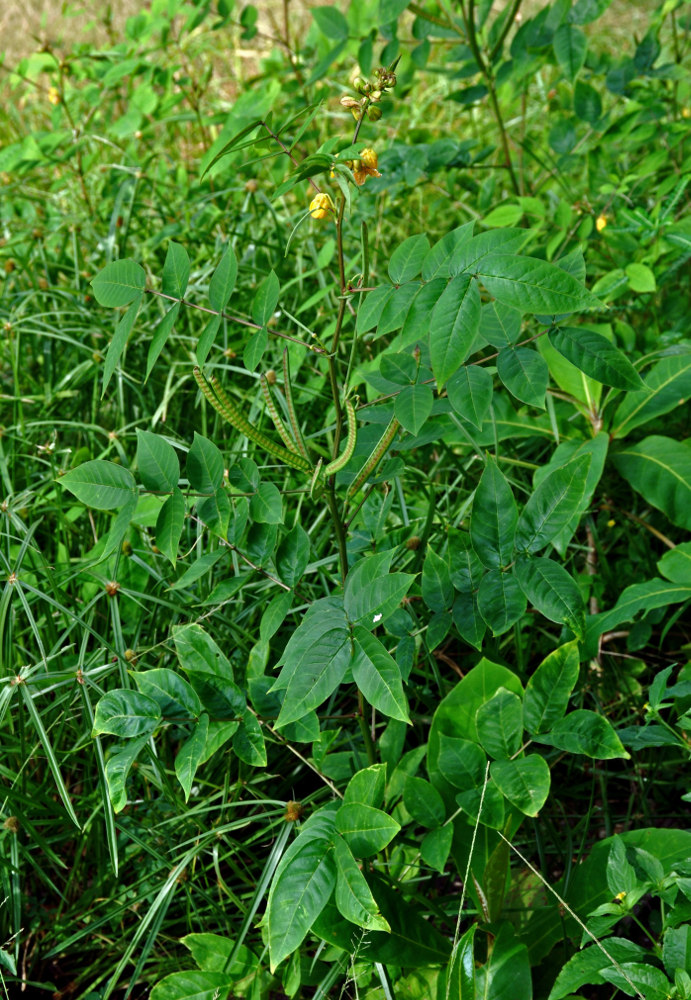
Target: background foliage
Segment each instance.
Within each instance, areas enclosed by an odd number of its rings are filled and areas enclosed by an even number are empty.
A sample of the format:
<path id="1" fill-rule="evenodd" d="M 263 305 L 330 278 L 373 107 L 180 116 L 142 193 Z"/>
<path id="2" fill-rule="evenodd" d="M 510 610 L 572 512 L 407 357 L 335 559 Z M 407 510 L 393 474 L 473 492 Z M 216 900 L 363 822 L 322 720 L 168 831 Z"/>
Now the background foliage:
<path id="1" fill-rule="evenodd" d="M 239 3 L 156 0 L 118 28 L 109 14 L 97 29 L 102 44 L 42 42 L 38 51 L 3 62 L 0 160 L 2 585 L 0 601 L 0 971 L 6 995 L 156 997 L 530 997 L 691 996 L 690 885 L 687 781 L 691 700 L 686 613 L 691 595 L 688 280 L 691 234 L 688 210 L 691 6 L 680 0 L 636 7 L 586 0 L 530 4 L 394 1 L 273 11 Z"/>

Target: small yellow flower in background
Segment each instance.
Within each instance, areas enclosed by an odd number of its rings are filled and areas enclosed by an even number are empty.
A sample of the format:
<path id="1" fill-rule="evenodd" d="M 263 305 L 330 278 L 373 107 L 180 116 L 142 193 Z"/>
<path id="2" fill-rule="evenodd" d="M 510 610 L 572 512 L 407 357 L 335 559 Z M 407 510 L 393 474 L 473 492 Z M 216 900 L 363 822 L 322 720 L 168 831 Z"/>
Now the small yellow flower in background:
<path id="1" fill-rule="evenodd" d="M 59 91 L 54 87 L 50 87 L 48 94 L 48 100 L 50 104 L 54 105 L 58 105 L 61 101 Z"/>
<path id="2" fill-rule="evenodd" d="M 381 177 L 381 175 L 377 168 L 378 166 L 378 157 L 376 151 L 371 148 L 367 148 L 361 151 L 359 159 L 354 162 L 353 171 L 354 177 L 356 184 L 360 186 L 364 184 L 368 176 Z"/>
<path id="3" fill-rule="evenodd" d="M 607 527 L 611 528 L 615 526 L 617 521 L 613 519 L 609 519 L 607 523 Z"/>
<path id="4" fill-rule="evenodd" d="M 335 212 L 335 206 L 330 195 L 322 192 L 317 194 L 312 200 L 309 207 L 310 214 L 313 218 L 320 219 L 326 218 L 330 212 Z"/>
<path id="5" fill-rule="evenodd" d="M 691 107 L 686 106 L 681 109 L 681 114 L 683 118 L 687 119 L 691 118 Z"/>
<path id="6" fill-rule="evenodd" d="M 606 228 L 607 224 L 607 218 L 604 214 L 600 214 L 597 218 L 595 223 L 596 231 L 601 232 Z"/>

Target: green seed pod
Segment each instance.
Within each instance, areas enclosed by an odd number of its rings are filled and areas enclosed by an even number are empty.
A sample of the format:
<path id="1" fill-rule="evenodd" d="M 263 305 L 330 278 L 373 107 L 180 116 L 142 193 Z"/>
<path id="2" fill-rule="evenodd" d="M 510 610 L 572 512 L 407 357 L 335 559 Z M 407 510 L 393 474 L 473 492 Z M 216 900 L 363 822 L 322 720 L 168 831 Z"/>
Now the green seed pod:
<path id="1" fill-rule="evenodd" d="M 392 442 L 397 430 L 400 425 L 397 419 L 393 417 L 374 449 L 351 484 L 348 491 L 348 498 L 354 496 L 367 480 L 372 471 L 374 470 Z"/>
<path id="2" fill-rule="evenodd" d="M 345 405 L 348 424 L 348 434 L 345 447 L 341 455 L 326 466 L 324 472 L 328 477 L 343 469 L 352 456 L 355 447 L 357 435 L 356 414 L 351 400 L 346 400 Z"/>

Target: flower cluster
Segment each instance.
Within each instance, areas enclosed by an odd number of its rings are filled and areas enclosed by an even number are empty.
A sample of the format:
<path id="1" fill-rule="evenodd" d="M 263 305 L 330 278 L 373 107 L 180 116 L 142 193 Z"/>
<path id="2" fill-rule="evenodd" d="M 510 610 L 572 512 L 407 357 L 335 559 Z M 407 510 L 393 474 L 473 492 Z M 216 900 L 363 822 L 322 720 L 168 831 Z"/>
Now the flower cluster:
<path id="1" fill-rule="evenodd" d="M 374 81 L 367 80 L 360 76 L 356 77 L 353 84 L 355 89 L 361 96 L 360 101 L 347 95 L 343 96 L 340 101 L 342 106 L 349 109 L 356 120 L 360 120 L 364 113 L 370 121 L 378 121 L 382 115 L 381 109 L 376 106 L 388 88 L 392 89 L 396 84 L 396 77 L 394 69 L 378 68 L 373 72 Z"/>

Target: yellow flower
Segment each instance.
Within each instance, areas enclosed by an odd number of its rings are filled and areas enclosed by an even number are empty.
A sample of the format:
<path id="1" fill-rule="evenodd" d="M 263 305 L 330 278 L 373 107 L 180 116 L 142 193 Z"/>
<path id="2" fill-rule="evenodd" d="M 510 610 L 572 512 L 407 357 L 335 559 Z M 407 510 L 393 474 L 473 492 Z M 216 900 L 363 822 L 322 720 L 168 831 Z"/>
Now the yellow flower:
<path id="1" fill-rule="evenodd" d="M 48 94 L 48 101 L 53 105 L 58 105 L 61 101 L 59 91 L 54 87 L 50 87 Z"/>
<path id="2" fill-rule="evenodd" d="M 601 232 L 606 228 L 607 224 L 607 218 L 604 214 L 600 214 L 597 218 L 595 223 L 596 231 Z"/>
<path id="3" fill-rule="evenodd" d="M 607 523 L 607 527 L 611 528 L 615 526 L 617 521 L 613 519 L 609 519 Z"/>
<path id="4" fill-rule="evenodd" d="M 691 107 L 686 106 L 681 109 L 681 114 L 683 118 L 687 119 L 691 118 Z"/>
<path id="5" fill-rule="evenodd" d="M 313 218 L 320 219 L 326 218 L 330 212 L 335 212 L 335 206 L 330 195 L 322 192 L 317 194 L 312 200 L 309 207 L 310 214 Z"/>
<path id="6" fill-rule="evenodd" d="M 359 186 L 364 184 L 368 176 L 381 177 L 381 175 L 377 168 L 378 164 L 378 157 L 376 151 L 371 148 L 367 148 L 361 151 L 359 159 L 354 162 L 353 171 L 355 182 Z"/>

